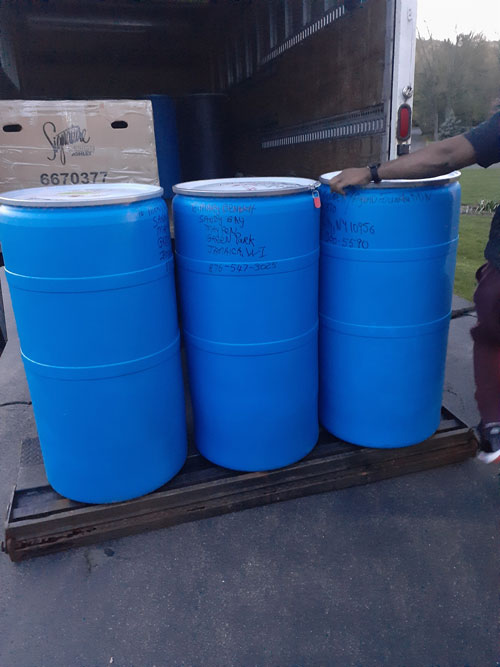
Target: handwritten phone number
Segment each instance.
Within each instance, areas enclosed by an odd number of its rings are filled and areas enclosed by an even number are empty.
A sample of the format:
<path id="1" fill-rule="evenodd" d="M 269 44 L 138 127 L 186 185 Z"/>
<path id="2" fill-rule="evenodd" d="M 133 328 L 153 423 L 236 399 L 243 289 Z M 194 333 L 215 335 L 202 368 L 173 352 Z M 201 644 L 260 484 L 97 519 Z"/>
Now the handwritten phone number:
<path id="1" fill-rule="evenodd" d="M 79 173 L 75 172 L 46 173 L 40 174 L 40 181 L 42 185 L 55 185 L 78 184 L 101 183 L 106 182 L 107 171 L 93 171 L 91 172 L 83 172 Z"/>
<path id="2" fill-rule="evenodd" d="M 266 262 L 268 263 L 248 264 L 209 264 L 209 272 L 215 274 L 224 272 L 227 273 L 245 273 L 253 270 L 258 272 L 269 271 L 277 268 L 277 262 Z"/>

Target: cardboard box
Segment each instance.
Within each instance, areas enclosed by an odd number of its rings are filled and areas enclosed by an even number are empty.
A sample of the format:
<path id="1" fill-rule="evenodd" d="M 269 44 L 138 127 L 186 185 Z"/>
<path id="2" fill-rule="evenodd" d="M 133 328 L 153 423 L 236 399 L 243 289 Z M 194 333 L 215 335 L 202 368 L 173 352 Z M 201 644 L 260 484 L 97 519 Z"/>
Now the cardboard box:
<path id="1" fill-rule="evenodd" d="M 0 104 L 0 192 L 23 188 L 55 185 L 112 182 L 132 182 L 159 185 L 152 109 L 150 100 L 33 101 L 13 100 L 2 100 Z"/>

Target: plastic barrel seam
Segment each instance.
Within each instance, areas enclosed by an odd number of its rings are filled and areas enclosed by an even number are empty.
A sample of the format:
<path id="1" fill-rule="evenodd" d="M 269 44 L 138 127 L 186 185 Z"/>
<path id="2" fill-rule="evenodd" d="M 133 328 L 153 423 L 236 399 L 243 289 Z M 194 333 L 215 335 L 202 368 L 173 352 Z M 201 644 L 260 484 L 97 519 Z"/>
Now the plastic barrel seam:
<path id="1" fill-rule="evenodd" d="M 320 313 L 320 325 L 338 332 L 359 337 L 378 338 L 406 338 L 430 334 L 440 329 L 448 326 L 451 315 L 451 310 L 444 316 L 432 321 L 423 323 L 416 325 L 402 325 L 384 326 L 353 324 L 335 320 L 325 315 Z"/>
<path id="2" fill-rule="evenodd" d="M 390 262 L 398 263 L 405 262 L 442 257 L 455 252 L 458 241 L 458 236 L 450 241 L 440 244 L 415 248 L 401 249 L 396 248 L 392 249 L 371 249 L 345 248 L 333 245 L 326 241 L 321 241 L 321 253 L 329 257 L 340 258 L 346 260 L 373 262 L 381 262 L 385 263 Z"/>
<path id="3" fill-rule="evenodd" d="M 307 254 L 284 259 L 272 259 L 264 258 L 258 262 L 249 262 L 241 261 L 243 258 L 236 256 L 233 262 L 220 261 L 215 258 L 208 260 L 202 260 L 189 258 L 176 252 L 176 260 L 179 267 L 195 273 L 215 275 L 223 277 L 239 277 L 262 276 L 273 274 L 286 273 L 303 269 L 315 264 L 319 258 L 319 248 Z M 249 267 L 243 271 L 232 267 L 240 267 Z M 216 267 L 215 270 L 210 270 L 210 267 Z M 218 267 L 221 267 L 220 272 Z"/>
<path id="4" fill-rule="evenodd" d="M 319 326 L 319 322 L 317 322 L 314 327 L 303 334 L 292 338 L 276 341 L 261 343 L 236 344 L 217 342 L 202 338 L 185 331 L 183 333 L 187 342 L 200 349 L 216 354 L 235 356 L 262 356 L 283 353 L 303 346 L 314 340 L 317 334 Z"/>
<path id="5" fill-rule="evenodd" d="M 47 377 L 53 377 L 58 379 L 75 380 L 89 380 L 116 377 L 133 374 L 158 365 L 170 358 L 179 353 L 180 345 L 180 333 L 178 333 L 175 339 L 171 344 L 159 351 L 147 356 L 122 362 L 93 366 L 75 367 L 67 366 L 57 366 L 45 364 L 35 361 L 26 356 L 21 349 L 21 355 L 24 363 L 31 371 Z"/>
<path id="6" fill-rule="evenodd" d="M 94 292 L 115 290 L 149 283 L 167 277 L 173 270 L 173 255 L 165 261 L 151 267 L 130 272 L 106 275 L 63 278 L 28 276 L 11 272 L 6 268 L 5 272 L 10 286 L 24 291 L 60 293 Z"/>

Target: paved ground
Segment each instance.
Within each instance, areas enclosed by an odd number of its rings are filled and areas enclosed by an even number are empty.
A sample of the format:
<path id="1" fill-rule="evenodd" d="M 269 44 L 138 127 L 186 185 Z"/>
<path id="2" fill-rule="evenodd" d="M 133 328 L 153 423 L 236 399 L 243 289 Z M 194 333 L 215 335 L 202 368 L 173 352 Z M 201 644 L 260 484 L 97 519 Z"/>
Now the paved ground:
<path id="1" fill-rule="evenodd" d="M 496 472 L 472 462 L 338 492 L 282 503 L 46 557 L 15 565 L 0 554 L 0 667 L 87 667 L 256 666 L 329 666 L 480 667 L 498 664 L 499 494 Z M 474 319 L 466 317 L 452 322 L 445 402 L 463 418 L 475 422 L 468 328 Z M 5 506 L 16 475 L 20 439 L 36 434 L 30 405 L 19 404 L 0 407 L 0 508 Z M 0 363 L 0 404 L 30 400 L 18 355 L 11 313 L 7 312 L 11 337 Z"/>

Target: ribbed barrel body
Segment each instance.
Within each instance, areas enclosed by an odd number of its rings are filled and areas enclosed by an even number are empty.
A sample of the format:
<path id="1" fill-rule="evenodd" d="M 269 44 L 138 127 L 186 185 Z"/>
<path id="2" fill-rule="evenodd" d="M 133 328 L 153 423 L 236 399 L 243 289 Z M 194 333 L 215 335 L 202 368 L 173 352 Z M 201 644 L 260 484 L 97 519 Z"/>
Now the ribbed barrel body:
<path id="1" fill-rule="evenodd" d="M 172 257 L 166 207 L 160 198 L 121 204 L 44 208 L 4 205 L 0 209 L 0 233 L 7 274 L 45 466 L 50 483 L 62 495 L 85 502 L 112 502 L 139 496 L 161 486 L 181 468 L 186 456 L 185 416 Z"/>
<path id="2" fill-rule="evenodd" d="M 240 470 L 264 470 L 283 466 L 304 457 L 316 443 L 318 432 L 317 407 L 317 321 L 319 214 L 310 192 L 278 196 L 213 197 L 176 195 L 174 201 L 178 282 L 194 415 L 196 443 L 202 454 L 219 465 Z"/>
<path id="3" fill-rule="evenodd" d="M 332 194 L 326 184 L 321 186 L 322 204 L 320 278 L 320 421 L 333 434 L 355 444 L 377 447 L 394 447 L 414 444 L 428 438 L 439 425 L 458 236 L 460 189 L 455 177 L 438 180 L 384 182 L 381 187 L 351 188 L 345 196 Z"/>

